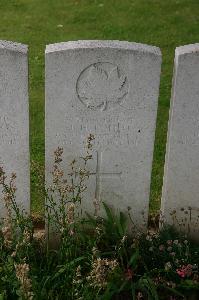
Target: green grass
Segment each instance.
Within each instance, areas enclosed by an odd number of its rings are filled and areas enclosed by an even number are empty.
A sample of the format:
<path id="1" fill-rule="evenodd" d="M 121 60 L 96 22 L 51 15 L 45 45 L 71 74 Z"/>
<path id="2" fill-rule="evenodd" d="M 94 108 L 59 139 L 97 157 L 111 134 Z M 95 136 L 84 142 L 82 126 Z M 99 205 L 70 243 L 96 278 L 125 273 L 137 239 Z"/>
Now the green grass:
<path id="1" fill-rule="evenodd" d="M 71 40 L 86 39 L 112 39 L 134 41 L 158 46 L 162 49 L 163 60 L 159 104 L 154 159 L 152 177 L 151 200 L 151 209 L 157 209 L 160 204 L 166 138 L 168 115 L 171 87 L 174 50 L 176 46 L 199 42 L 199 0 L 194 0 L 80 0 L 0 0 L 0 38 L 29 44 L 30 95 L 30 115 L 31 135 L 30 139 L 31 149 L 31 159 L 37 162 L 42 166 L 44 162 L 44 50 L 46 44 Z M 38 212 L 42 210 L 43 204 L 43 199 L 36 186 L 36 179 L 33 171 L 32 176 L 32 210 Z M 64 27 L 56 26 L 60 24 Z"/>

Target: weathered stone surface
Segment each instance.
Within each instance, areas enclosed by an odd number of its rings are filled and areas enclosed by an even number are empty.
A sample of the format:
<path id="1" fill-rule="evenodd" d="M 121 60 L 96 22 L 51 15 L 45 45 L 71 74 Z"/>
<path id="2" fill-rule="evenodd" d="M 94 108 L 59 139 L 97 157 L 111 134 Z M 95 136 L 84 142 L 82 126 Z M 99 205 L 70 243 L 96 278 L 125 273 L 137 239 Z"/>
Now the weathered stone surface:
<path id="1" fill-rule="evenodd" d="M 120 210 L 126 211 L 130 207 L 133 221 L 142 227 L 146 225 L 148 210 L 151 170 L 157 109 L 161 59 L 161 54 L 159 48 L 135 43 L 112 41 L 76 41 L 50 45 L 46 46 L 46 180 L 50 183 L 50 173 L 52 169 L 53 151 L 59 146 L 64 148 L 64 160 L 69 162 L 83 151 L 83 143 L 90 132 L 95 135 L 94 157 L 90 167 L 91 175 L 87 193 L 85 195 L 84 204 L 85 210 L 94 211 L 93 204 L 94 197 L 107 203 Z"/>
<path id="2" fill-rule="evenodd" d="M 26 45 L 4 41 L 0 41 L 0 165 L 4 168 L 9 179 L 10 173 L 15 172 L 17 176 L 16 184 L 17 184 L 16 200 L 19 206 L 23 207 L 28 211 L 30 206 L 29 183 L 29 122 L 28 99 L 28 63 L 27 54 L 28 50 Z M 0 217 L 4 216 L 4 207 L 2 201 L 0 203 Z"/>
<path id="3" fill-rule="evenodd" d="M 189 230 L 189 226 L 193 232 L 197 232 L 199 228 L 199 44 L 189 45 L 176 48 L 175 57 L 175 63 L 173 83 L 173 89 L 171 101 L 170 115 L 166 157 L 162 201 L 162 212 L 164 217 L 168 223 L 175 224 L 179 226 L 183 229 Z"/>

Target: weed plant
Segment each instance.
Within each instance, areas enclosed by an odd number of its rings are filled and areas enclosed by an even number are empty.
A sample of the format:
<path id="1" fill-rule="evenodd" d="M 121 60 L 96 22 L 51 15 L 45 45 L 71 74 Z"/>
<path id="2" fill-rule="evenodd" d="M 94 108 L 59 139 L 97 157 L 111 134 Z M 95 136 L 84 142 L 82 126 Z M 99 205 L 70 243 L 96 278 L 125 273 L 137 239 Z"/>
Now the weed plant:
<path id="1" fill-rule="evenodd" d="M 170 300 L 179 299 L 191 299 L 186 296 L 199 291 L 198 256 L 198 246 L 186 237 L 177 234 L 173 228 L 164 227 L 161 231 L 155 230 L 144 233 L 130 234 L 128 228 L 130 217 L 121 212 L 117 215 L 104 203 L 102 204 L 106 213 L 106 217 L 100 217 L 99 212 L 100 203 L 95 199 L 93 203 L 94 215 L 82 213 L 84 196 L 89 178 L 89 172 L 87 168 L 88 161 L 92 159 L 92 146 L 93 136 L 89 135 L 86 146 L 86 152 L 79 162 L 75 160 L 71 161 L 69 173 L 65 175 L 62 167 L 62 159 L 63 149 L 59 148 L 54 153 L 54 163 L 52 173 L 52 184 L 46 189 L 46 230 L 35 230 L 32 216 L 28 215 L 17 206 L 15 195 L 16 189 L 15 183 L 16 175 L 12 173 L 11 178 L 6 177 L 4 170 L 0 167 L 0 182 L 6 214 L 1 224 L 0 231 L 0 300 L 8 300 L 17 299 L 28 300 L 35 299 L 39 300 L 54 299 L 80 300 L 139 299 L 166 299 Z"/>

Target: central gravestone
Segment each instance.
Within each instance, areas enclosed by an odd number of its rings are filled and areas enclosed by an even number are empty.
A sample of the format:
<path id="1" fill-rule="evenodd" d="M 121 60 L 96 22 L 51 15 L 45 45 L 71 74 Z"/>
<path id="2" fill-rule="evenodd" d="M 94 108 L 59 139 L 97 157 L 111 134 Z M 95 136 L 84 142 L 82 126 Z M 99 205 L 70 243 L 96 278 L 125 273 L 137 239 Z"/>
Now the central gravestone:
<path id="1" fill-rule="evenodd" d="M 64 148 L 64 161 L 70 162 L 77 156 L 82 154 L 86 137 L 90 134 L 95 135 L 93 158 L 89 165 L 90 176 L 89 183 L 83 204 L 86 211 L 93 211 L 93 199 L 104 201 L 116 209 L 124 211 L 130 209 L 133 221 L 141 227 L 146 226 L 148 211 L 150 184 L 153 151 L 160 75 L 161 55 L 159 48 L 135 43 L 114 41 L 78 41 L 49 45 L 46 49 L 46 180 L 49 184 L 51 180 L 50 174 L 53 164 L 53 152 L 59 146 Z"/>

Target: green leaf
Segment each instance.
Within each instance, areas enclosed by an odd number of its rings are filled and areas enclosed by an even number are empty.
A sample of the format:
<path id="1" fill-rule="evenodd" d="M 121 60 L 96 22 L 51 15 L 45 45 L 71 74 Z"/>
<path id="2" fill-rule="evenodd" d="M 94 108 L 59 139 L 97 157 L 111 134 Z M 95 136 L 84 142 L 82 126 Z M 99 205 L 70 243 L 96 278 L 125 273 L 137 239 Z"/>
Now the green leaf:
<path id="1" fill-rule="evenodd" d="M 96 224 L 96 219 L 89 214 L 90 213 L 85 212 L 86 215 L 88 219 L 88 221 L 86 222 L 90 223 L 95 226 Z"/>
<path id="2" fill-rule="evenodd" d="M 0 300 L 5 300 L 4 296 L 4 292 L 3 295 L 1 292 L 0 296 Z"/>
<path id="3" fill-rule="evenodd" d="M 129 281 L 125 280 L 120 287 L 118 291 L 118 293 L 122 292 L 124 289 L 124 287 L 129 283 L 127 282 Z"/>
<path id="4" fill-rule="evenodd" d="M 186 279 L 185 281 L 184 279 L 180 285 L 180 287 L 184 287 L 183 288 L 188 290 L 189 289 L 195 289 L 199 290 L 199 283 L 197 282 L 192 281 L 194 280 Z"/>
<path id="5" fill-rule="evenodd" d="M 42 290 L 43 290 L 48 282 L 51 278 L 51 276 L 47 276 L 47 277 L 42 285 Z"/>
<path id="6" fill-rule="evenodd" d="M 131 257 L 128 264 L 129 268 L 130 266 L 134 269 L 137 265 L 137 264 L 139 257 L 139 251 L 137 248 L 136 251 Z"/>
<path id="7" fill-rule="evenodd" d="M 126 232 L 127 228 L 127 224 L 128 220 L 126 215 L 122 212 L 120 212 L 120 223 L 124 234 Z"/>
<path id="8" fill-rule="evenodd" d="M 115 223 L 115 219 L 110 208 L 103 202 L 104 209 L 105 209 L 108 220 L 111 224 L 114 224 Z"/>
<path id="9" fill-rule="evenodd" d="M 142 277 L 139 281 L 139 283 L 141 287 L 142 288 L 146 291 L 149 297 L 149 299 L 154 300 L 159 300 L 159 299 L 156 288 L 153 282 L 150 278 L 145 276 L 146 277 Z"/>
<path id="10" fill-rule="evenodd" d="M 133 283 L 131 285 L 131 291 L 132 299 L 136 299 L 136 285 L 137 284 Z"/>
<path id="11" fill-rule="evenodd" d="M 184 297 L 184 295 L 178 291 L 176 289 L 172 288 L 162 285 L 161 286 L 162 288 L 167 290 L 171 292 L 176 295 L 181 296 L 179 297 Z"/>
<path id="12" fill-rule="evenodd" d="M 57 267 L 61 267 L 58 271 L 54 276 L 53 279 L 57 278 L 58 277 L 66 271 L 77 263 L 85 259 L 84 255 L 83 257 L 79 257 L 70 262 L 65 265 L 61 265 Z"/>

